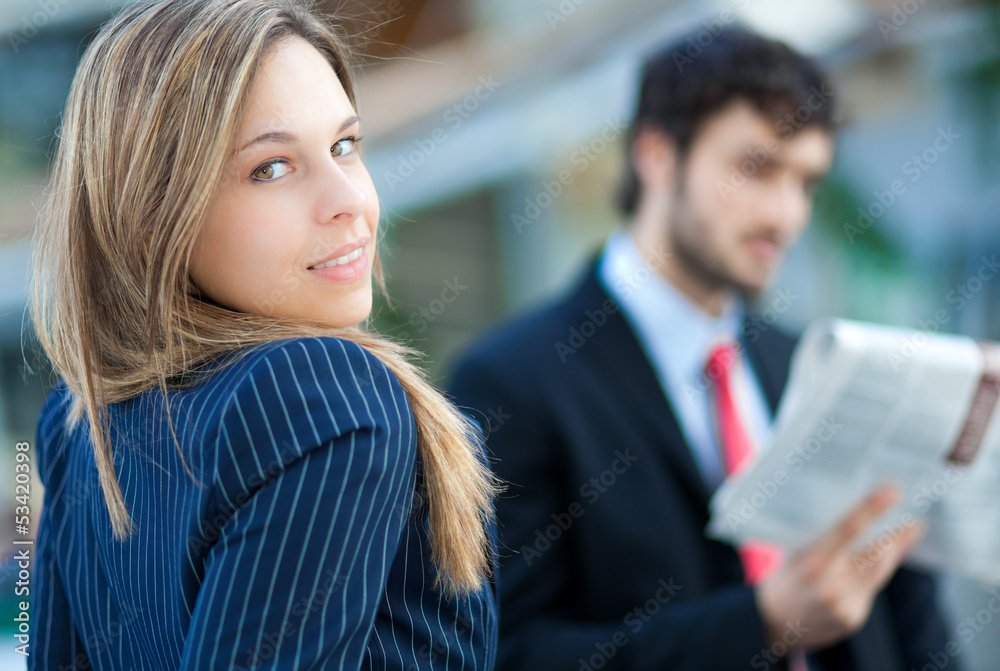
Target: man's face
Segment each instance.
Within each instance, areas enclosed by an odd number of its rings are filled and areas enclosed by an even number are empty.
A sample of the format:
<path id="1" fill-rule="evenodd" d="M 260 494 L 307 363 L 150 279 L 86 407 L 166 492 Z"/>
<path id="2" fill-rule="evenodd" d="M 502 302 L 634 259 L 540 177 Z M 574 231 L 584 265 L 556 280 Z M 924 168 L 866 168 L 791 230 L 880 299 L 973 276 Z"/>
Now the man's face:
<path id="1" fill-rule="evenodd" d="M 782 137 L 775 128 L 775 124 L 745 101 L 736 101 L 706 120 L 677 169 L 677 181 L 668 231 L 671 246 L 683 271 L 708 287 L 732 287 L 753 298 L 767 287 L 779 267 L 786 249 L 799 237 L 809 221 L 815 188 L 830 168 L 833 156 L 833 139 L 829 131 L 816 127 L 805 127 L 796 134 Z"/>

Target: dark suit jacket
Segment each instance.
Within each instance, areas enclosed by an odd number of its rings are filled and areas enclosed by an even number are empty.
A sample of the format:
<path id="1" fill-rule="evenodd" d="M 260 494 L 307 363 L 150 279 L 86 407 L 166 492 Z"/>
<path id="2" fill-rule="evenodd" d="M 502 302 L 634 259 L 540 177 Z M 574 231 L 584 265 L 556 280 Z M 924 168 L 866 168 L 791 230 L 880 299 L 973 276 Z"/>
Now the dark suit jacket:
<path id="1" fill-rule="evenodd" d="M 111 405 L 116 472 L 136 530 L 124 543 L 113 539 L 86 425 L 65 426 L 69 392 L 61 383 L 49 397 L 39 421 L 37 469 L 46 487 L 32 590 L 31 670 L 84 669 L 166 671 L 197 669 L 491 669 L 495 653 L 496 617 L 493 594 L 489 588 L 461 599 L 447 599 L 431 587 L 436 574 L 428 551 L 427 510 L 414 495 L 419 477 L 414 419 L 403 387 L 378 359 L 354 343 L 332 338 L 299 338 L 260 345 L 224 369 L 214 363 L 192 388 L 171 393 L 171 411 L 186 463 L 202 483 L 190 479 L 171 438 L 157 390 Z"/>
<path id="2" fill-rule="evenodd" d="M 769 668 L 764 633 L 751 588 L 743 584 L 740 563 L 732 547 L 705 538 L 710 495 L 657 378 L 627 322 L 597 280 L 595 265 L 570 295 L 552 306 L 509 324 L 474 346 L 458 367 L 450 389 L 460 406 L 471 408 L 489 425 L 487 440 L 498 474 L 512 484 L 498 505 L 502 552 L 500 668 L 522 671 L 744 669 Z M 870 620 L 856 636 L 816 657 L 816 669 L 888 671 L 921 668 L 930 652 L 943 650 L 947 638 L 935 607 L 933 584 L 928 577 L 902 569 L 876 601 Z M 773 411 L 786 382 L 794 339 L 763 325 L 745 327 L 743 340 Z"/>

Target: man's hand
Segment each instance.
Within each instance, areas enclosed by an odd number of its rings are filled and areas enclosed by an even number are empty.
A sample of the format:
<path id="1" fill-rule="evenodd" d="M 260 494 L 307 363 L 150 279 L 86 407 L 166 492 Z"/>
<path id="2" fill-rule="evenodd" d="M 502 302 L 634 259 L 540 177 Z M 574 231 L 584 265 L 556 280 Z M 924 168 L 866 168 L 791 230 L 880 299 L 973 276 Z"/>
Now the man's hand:
<path id="1" fill-rule="evenodd" d="M 867 619 L 875 596 L 891 577 L 900 563 L 921 538 L 925 529 L 922 524 L 913 525 L 887 543 L 883 539 L 879 545 L 881 552 L 878 559 L 865 558 L 864 562 L 855 562 L 852 547 L 878 517 L 895 503 L 899 495 L 896 487 L 882 486 L 852 511 L 829 533 L 788 560 L 756 589 L 756 598 L 770 642 L 781 641 L 786 627 L 793 626 L 804 634 L 792 645 L 808 649 L 821 648 L 843 639 L 861 627 Z"/>

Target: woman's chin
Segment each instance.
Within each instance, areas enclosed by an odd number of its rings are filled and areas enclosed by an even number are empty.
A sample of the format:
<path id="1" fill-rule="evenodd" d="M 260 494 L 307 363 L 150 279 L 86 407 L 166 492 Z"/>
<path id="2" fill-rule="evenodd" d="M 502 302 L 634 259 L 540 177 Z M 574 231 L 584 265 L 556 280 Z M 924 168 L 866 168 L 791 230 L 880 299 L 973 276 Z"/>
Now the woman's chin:
<path id="1" fill-rule="evenodd" d="M 372 294 L 368 291 L 366 295 L 353 296 L 345 301 L 317 316 L 313 319 L 331 328 L 345 328 L 358 326 L 365 322 L 370 317 L 372 306 Z"/>

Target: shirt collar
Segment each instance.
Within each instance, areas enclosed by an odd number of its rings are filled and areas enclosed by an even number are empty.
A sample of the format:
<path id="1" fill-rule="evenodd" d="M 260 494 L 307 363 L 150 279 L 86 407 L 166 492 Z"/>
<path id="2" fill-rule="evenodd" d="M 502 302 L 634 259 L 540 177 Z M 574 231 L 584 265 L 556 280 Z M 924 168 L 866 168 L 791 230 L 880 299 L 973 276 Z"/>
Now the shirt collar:
<path id="1" fill-rule="evenodd" d="M 657 361 L 663 362 L 673 372 L 688 380 L 697 379 L 701 374 L 711 347 L 722 340 L 737 341 L 745 310 L 742 300 L 735 293 L 723 314 L 718 318 L 705 312 L 645 263 L 627 230 L 618 230 L 609 238 L 599 262 L 598 277 L 609 295 L 616 300 L 649 354 Z M 654 253 L 651 261 L 654 266 L 658 258 Z"/>

